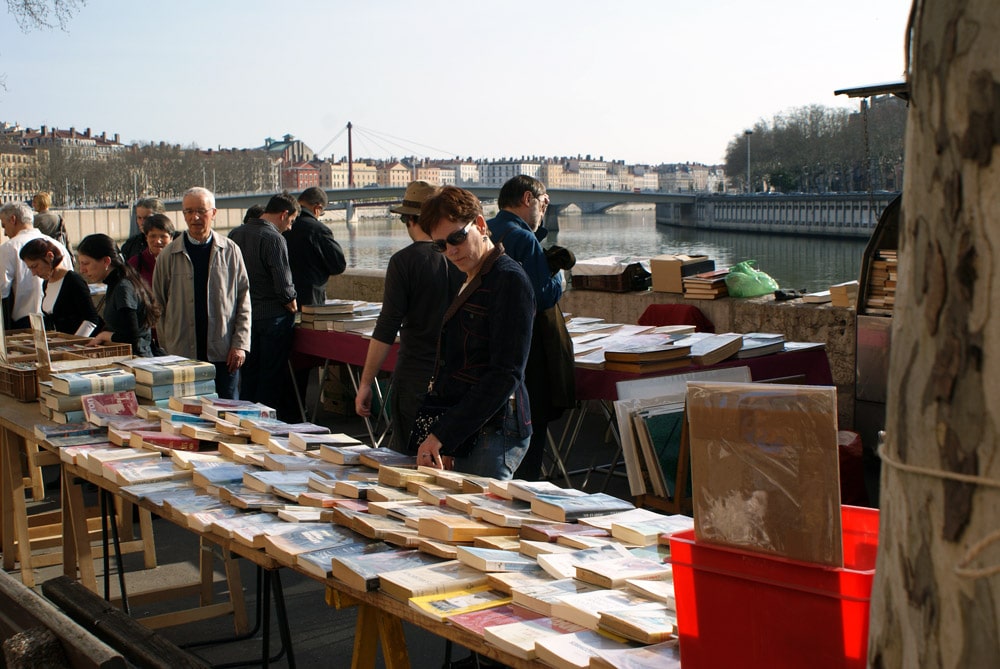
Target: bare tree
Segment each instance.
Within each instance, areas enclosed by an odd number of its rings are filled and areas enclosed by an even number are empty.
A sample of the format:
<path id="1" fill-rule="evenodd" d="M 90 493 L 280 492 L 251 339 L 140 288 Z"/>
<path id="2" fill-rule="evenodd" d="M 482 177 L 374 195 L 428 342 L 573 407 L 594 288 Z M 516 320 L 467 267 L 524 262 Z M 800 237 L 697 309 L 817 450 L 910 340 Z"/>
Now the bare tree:
<path id="1" fill-rule="evenodd" d="M 65 30 L 69 21 L 77 10 L 86 4 L 86 0 L 7 0 L 8 11 L 16 20 L 20 29 L 25 33 L 34 30 L 59 28 Z"/>
<path id="2" fill-rule="evenodd" d="M 997 291 L 994 249 L 1000 248 L 1000 164 L 998 160 L 1000 97 L 997 93 L 1000 76 L 1000 4 L 993 2 L 953 2 L 949 0 L 917 0 L 911 12 L 908 75 L 911 101 L 906 138 L 906 176 L 899 241 L 899 276 L 890 361 L 887 432 L 883 455 L 880 542 L 872 602 L 869 662 L 872 667 L 995 667 L 1000 659 L 1000 552 L 997 545 L 1000 470 L 998 422 L 1000 401 L 997 391 L 1000 316 L 993 293 Z"/>

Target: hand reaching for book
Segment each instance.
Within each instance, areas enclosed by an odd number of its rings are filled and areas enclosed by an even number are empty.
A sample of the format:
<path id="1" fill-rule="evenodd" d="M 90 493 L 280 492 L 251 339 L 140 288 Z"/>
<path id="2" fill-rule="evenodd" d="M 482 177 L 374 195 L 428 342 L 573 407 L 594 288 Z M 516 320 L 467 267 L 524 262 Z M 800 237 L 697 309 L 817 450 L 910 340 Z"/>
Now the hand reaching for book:
<path id="1" fill-rule="evenodd" d="M 435 435 L 432 433 L 418 446 L 417 461 L 418 466 L 428 466 L 440 469 L 450 470 L 454 468 L 454 458 L 450 456 L 440 455 L 441 443 Z"/>

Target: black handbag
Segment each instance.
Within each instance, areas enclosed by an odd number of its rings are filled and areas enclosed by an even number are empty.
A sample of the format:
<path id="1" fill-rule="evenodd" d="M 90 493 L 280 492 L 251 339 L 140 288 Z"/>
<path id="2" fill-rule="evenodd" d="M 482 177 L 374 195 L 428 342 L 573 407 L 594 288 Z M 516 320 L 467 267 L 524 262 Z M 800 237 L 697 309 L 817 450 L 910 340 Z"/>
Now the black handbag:
<path id="1" fill-rule="evenodd" d="M 429 393 L 424 398 L 417 410 L 408 445 L 409 452 L 416 452 L 419 446 L 435 428 L 441 416 L 454 406 L 446 403 L 439 396 Z M 479 432 L 477 431 L 453 449 L 449 449 L 453 454 L 463 455 L 468 453 L 475 445 L 479 437 Z"/>

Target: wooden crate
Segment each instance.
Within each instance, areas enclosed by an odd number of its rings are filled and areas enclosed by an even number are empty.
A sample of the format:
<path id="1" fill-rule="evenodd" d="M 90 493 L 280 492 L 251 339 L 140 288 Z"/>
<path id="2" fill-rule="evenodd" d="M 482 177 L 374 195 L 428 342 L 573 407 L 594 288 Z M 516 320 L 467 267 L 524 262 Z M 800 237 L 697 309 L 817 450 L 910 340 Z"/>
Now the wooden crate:
<path id="1" fill-rule="evenodd" d="M 34 353 L 30 354 L 8 355 L 8 362 L 0 365 L 0 393 L 13 397 L 22 402 L 35 401 L 39 397 L 38 381 L 48 379 L 48 370 L 38 368 Z M 94 366 L 94 361 L 77 355 L 66 353 L 54 353 L 50 355 L 54 365 L 68 365 L 70 369 L 75 365 L 87 365 Z"/>

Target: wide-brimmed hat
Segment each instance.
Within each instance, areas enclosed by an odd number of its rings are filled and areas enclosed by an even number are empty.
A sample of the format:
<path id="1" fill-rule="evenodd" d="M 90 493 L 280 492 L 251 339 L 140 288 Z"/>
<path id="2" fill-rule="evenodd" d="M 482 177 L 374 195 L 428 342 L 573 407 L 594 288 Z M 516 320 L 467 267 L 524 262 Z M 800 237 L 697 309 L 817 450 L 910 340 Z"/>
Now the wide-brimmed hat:
<path id="1" fill-rule="evenodd" d="M 407 187 L 401 204 L 389 209 L 391 213 L 417 216 L 421 213 L 421 207 L 425 200 L 434 194 L 437 189 L 429 183 L 422 181 L 413 181 Z"/>

